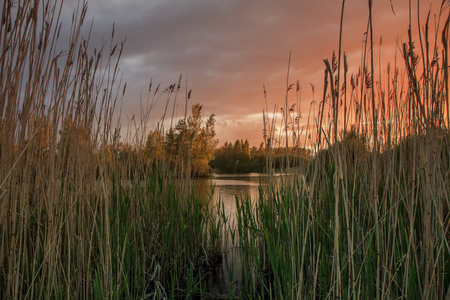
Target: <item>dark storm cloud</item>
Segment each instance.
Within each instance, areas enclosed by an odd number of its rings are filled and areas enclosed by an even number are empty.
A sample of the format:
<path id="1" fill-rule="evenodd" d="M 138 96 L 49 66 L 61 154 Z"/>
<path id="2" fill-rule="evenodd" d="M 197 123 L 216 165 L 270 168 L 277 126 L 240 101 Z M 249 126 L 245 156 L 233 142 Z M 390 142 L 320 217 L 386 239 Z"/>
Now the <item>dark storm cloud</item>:
<path id="1" fill-rule="evenodd" d="M 192 104 L 201 101 L 206 113 L 215 112 L 218 122 L 217 131 L 222 142 L 244 135 L 242 131 L 259 132 L 263 125 L 257 117 L 264 107 L 263 90 L 262 85 L 266 86 L 271 108 L 275 102 L 282 104 L 289 53 L 292 49 L 291 73 L 292 83 L 299 79 L 304 90 L 310 90 L 309 82 L 319 91 L 323 77 L 323 58 L 331 57 L 332 51 L 338 49 L 341 2 L 332 0 L 298 1 L 176 0 L 144 1 L 90 0 L 87 19 L 95 18 L 92 36 L 95 41 L 107 40 L 110 36 L 114 21 L 116 41 L 127 38 L 120 68 L 128 87 L 123 111 L 125 115 L 138 114 L 140 94 L 146 95 L 150 79 L 167 85 L 177 80 L 181 71 L 193 92 Z M 383 34 L 384 44 L 394 46 L 396 37 L 406 34 L 408 14 L 406 1 L 392 1 L 397 15 L 391 11 L 391 1 L 376 1 L 374 8 L 374 27 L 376 31 L 376 41 Z M 355 64 L 359 63 L 360 52 L 367 24 L 368 13 L 366 1 L 346 1 L 343 32 L 343 48 Z M 77 1 L 66 1 L 65 15 L 75 8 Z M 439 6 L 440 1 L 433 1 L 433 6 Z M 308 96 L 307 104 L 307 108 L 312 96 Z M 158 116 L 158 110 L 153 115 Z"/>

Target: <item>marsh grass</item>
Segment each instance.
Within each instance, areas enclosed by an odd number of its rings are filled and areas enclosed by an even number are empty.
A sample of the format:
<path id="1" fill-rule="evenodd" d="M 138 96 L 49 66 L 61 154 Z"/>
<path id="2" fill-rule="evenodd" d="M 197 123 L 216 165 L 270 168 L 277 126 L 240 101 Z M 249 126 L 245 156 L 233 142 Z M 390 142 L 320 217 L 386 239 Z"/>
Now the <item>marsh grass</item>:
<path id="1" fill-rule="evenodd" d="M 244 197 L 237 200 L 238 226 L 237 243 L 242 252 L 244 273 L 243 295 L 247 298 L 259 297 L 281 299 L 305 298 L 384 299 L 398 298 L 419 299 L 443 299 L 450 296 L 449 197 L 450 193 L 448 71 L 448 36 L 450 16 L 444 0 L 437 16 L 435 37 L 431 37 L 429 13 L 424 27 L 418 22 L 421 33 L 416 43 L 412 39 L 410 24 L 408 41 L 399 47 L 403 62 L 396 62 L 393 68 L 388 64 L 384 77 L 380 69 L 377 77 L 374 63 L 371 1 L 369 1 L 368 27 L 360 70 L 348 79 L 347 59 L 339 47 L 338 57 L 334 53 L 331 61 L 325 59 L 324 92 L 313 126 L 308 123 L 307 128 L 315 128 L 315 142 L 306 146 L 313 147 L 315 154 L 306 168 L 298 168 L 293 172 L 286 154 L 285 177 L 281 185 L 277 184 L 261 189 L 259 200 L 255 203 Z M 301 145 L 301 131 L 296 120 L 301 116 L 292 109 L 283 109 L 276 121 L 276 114 L 271 120 L 264 112 L 264 119 L 268 169 L 273 167 L 269 152 L 275 141 L 285 145 Z M 286 96 L 294 85 L 286 84 Z M 290 107 L 287 96 L 283 107 Z"/>
<path id="2" fill-rule="evenodd" d="M 89 37 L 85 39 L 81 36 L 87 8 L 87 3 L 80 3 L 74 14 L 66 50 L 60 51 L 58 41 L 61 28 L 62 2 L 44 1 L 4 1 L 0 29 L 0 171 L 0 299 L 46 299 L 79 298 L 83 299 L 166 298 L 191 298 L 205 295 L 202 282 L 215 258 L 220 255 L 222 234 L 220 219 L 210 203 L 194 194 L 190 177 L 172 176 L 165 160 L 152 161 L 146 154 L 136 133 L 132 136 L 136 144 L 131 150 L 123 146 L 120 137 L 120 121 L 116 123 L 116 114 L 127 86 L 122 84 L 118 66 L 124 43 L 114 44 L 114 28 L 111 37 L 111 43 L 102 44 L 100 49 L 91 49 Z M 176 96 L 177 90 L 174 85 L 165 90 L 154 90 L 154 99 Z M 148 119 L 151 104 L 142 119 Z M 178 171 L 183 174 L 183 166 L 178 166 Z"/>
<path id="3" fill-rule="evenodd" d="M 411 33 L 399 54 L 403 61 L 387 67 L 384 77 L 375 75 L 370 8 L 367 36 L 358 73 L 348 77 L 347 57 L 340 49 L 331 61 L 325 60 L 324 90 L 317 117 L 309 115 L 306 129 L 300 126 L 299 86 L 296 90 L 296 105 L 289 105 L 289 94 L 293 89 L 288 77 L 283 111 L 271 119 L 264 113 L 267 170 L 273 174 L 275 161 L 271 154 L 276 141 L 286 147 L 285 161 L 277 163 L 287 175 L 260 187 L 258 200 L 236 196 L 236 228 L 231 225 L 222 205 L 214 206 L 211 197 L 203 200 L 193 192 L 190 165 L 193 153 L 177 153 L 184 158 L 177 164 L 163 153 L 157 154 L 167 132 L 165 118 L 176 105 L 182 79 L 165 89 L 149 87 L 149 98 L 128 137 L 134 142 L 133 147 L 123 144 L 115 114 L 125 90 L 122 84 L 118 65 L 124 44 L 111 42 L 91 51 L 89 38 L 81 37 L 87 6 L 83 2 L 74 14 L 68 49 L 58 53 L 61 6 L 53 2 L 21 1 L 4 1 L 0 29 L 0 214 L 0 298 L 22 299 L 49 298 L 156 298 L 206 298 L 223 297 L 206 290 L 205 282 L 225 247 L 239 250 L 240 267 L 228 260 L 229 269 L 242 269 L 242 281 L 237 286 L 230 271 L 228 298 L 350 298 L 354 299 L 419 298 L 443 299 L 449 297 L 450 235 L 450 178 L 448 43 L 449 22 L 448 9 L 442 1 L 436 33 L 431 37 L 428 16 L 418 41 L 414 43 Z M 153 107 L 162 99 L 167 108 L 154 134 L 155 146 L 144 147 L 146 127 Z M 311 146 L 315 155 L 307 162 L 290 156 L 294 149 Z M 314 129 L 316 134 L 309 138 L 307 134 Z"/>

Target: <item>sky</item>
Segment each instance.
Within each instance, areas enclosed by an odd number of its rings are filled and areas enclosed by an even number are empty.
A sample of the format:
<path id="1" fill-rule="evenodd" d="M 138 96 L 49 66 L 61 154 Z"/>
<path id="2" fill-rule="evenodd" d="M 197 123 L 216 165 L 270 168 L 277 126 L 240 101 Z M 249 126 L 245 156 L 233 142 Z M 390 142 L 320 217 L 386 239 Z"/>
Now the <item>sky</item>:
<path id="1" fill-rule="evenodd" d="M 338 50 L 342 2 L 337 0 L 272 1 L 209 0 L 91 0 L 88 3 L 87 24 L 93 19 L 92 41 L 97 42 L 109 40 L 114 22 L 116 43 L 126 39 L 120 65 L 123 81 L 127 83 L 121 114 L 122 126 L 126 130 L 133 115 L 140 116 L 140 101 L 147 102 L 149 82 L 166 87 L 177 81 L 182 74 L 183 89 L 192 90 L 192 96 L 188 101 L 189 106 L 198 103 L 202 103 L 204 116 L 214 113 L 217 122 L 215 127 L 220 146 L 226 141 L 233 142 L 237 139 L 248 139 L 251 145 L 258 145 L 263 139 L 263 127 L 262 112 L 266 108 L 263 85 L 266 89 L 268 107 L 271 112 L 275 104 L 282 106 L 285 100 L 286 81 L 289 59 L 291 53 L 289 84 L 300 82 L 301 94 L 300 107 L 305 120 L 312 100 L 321 99 L 325 58 L 331 59 L 333 50 Z M 397 46 L 406 41 L 409 21 L 409 0 L 376 0 L 373 7 L 374 44 L 378 45 L 382 37 L 382 66 L 393 60 Z M 367 1 L 346 0 L 344 10 L 342 49 L 348 56 L 350 71 L 355 71 L 361 60 L 363 42 L 369 14 Z M 442 0 L 421 0 L 419 6 L 420 19 L 423 24 L 429 9 L 432 17 L 438 13 Z M 63 27 L 70 28 L 71 12 L 76 8 L 77 0 L 66 0 L 63 13 Z M 162 116 L 165 103 L 161 103 L 151 113 L 149 123 L 151 129 Z M 184 116 L 185 93 L 178 96 L 176 117 Z M 417 19 L 417 0 L 411 0 L 413 20 Z M 413 22 L 413 33 L 417 35 L 417 22 Z"/>

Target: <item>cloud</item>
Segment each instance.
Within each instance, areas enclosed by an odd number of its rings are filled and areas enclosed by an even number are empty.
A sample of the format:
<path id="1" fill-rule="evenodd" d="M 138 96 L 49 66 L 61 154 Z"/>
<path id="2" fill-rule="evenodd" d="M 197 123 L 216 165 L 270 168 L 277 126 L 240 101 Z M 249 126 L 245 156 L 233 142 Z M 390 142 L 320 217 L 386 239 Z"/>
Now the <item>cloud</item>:
<path id="1" fill-rule="evenodd" d="M 269 111 L 275 104 L 284 102 L 289 53 L 292 51 L 290 70 L 290 83 L 300 81 L 302 87 L 303 111 L 307 113 L 312 97 L 310 83 L 316 87 L 316 98 L 320 97 L 324 70 L 323 58 L 331 57 L 332 51 L 338 49 L 341 2 L 328 0 L 306 1 L 286 1 L 190 0 L 150 0 L 90 0 L 87 18 L 95 17 L 92 38 L 95 42 L 109 39 L 114 22 L 116 40 L 127 39 L 120 67 L 127 85 L 123 115 L 138 114 L 141 96 L 145 100 L 150 79 L 166 86 L 178 80 L 179 74 L 183 73 L 183 83 L 188 82 L 188 89 L 193 89 L 193 97 L 189 103 L 202 102 L 206 114 L 214 112 L 218 120 L 217 130 L 222 143 L 230 137 L 245 136 L 245 131 L 255 141 L 262 138 L 262 121 L 255 120 L 254 115 L 261 113 L 265 106 L 263 85 L 266 86 Z M 383 35 L 383 45 L 394 50 L 396 37 L 404 37 L 408 26 L 408 6 L 406 1 L 393 1 L 395 16 L 391 9 L 391 1 L 376 1 L 373 8 L 374 18 L 375 42 Z M 362 43 L 367 26 L 368 10 L 366 1 L 347 1 L 345 7 L 342 48 L 349 56 L 349 64 L 359 66 Z M 77 0 L 66 0 L 64 24 L 69 23 L 70 12 L 76 7 Z M 440 0 L 420 2 L 426 10 L 432 2 L 434 8 L 439 8 Z M 156 121 L 163 108 L 163 104 L 152 113 Z M 184 111 L 184 97 L 178 99 L 180 111 Z M 225 132 L 237 132 L 232 135 Z"/>

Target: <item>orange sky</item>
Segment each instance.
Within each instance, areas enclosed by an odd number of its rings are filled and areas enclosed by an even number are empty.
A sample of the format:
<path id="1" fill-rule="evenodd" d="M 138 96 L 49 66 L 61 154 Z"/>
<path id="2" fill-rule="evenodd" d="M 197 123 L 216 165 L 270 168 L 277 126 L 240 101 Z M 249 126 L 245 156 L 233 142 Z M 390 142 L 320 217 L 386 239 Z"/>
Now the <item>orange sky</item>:
<path id="1" fill-rule="evenodd" d="M 278 1 L 198 0 L 157 0 L 153 1 L 135 0 L 89 0 L 88 19 L 94 17 L 93 41 L 108 40 L 114 21 L 116 41 L 127 38 L 121 64 L 121 70 L 127 86 L 122 112 L 123 129 L 127 129 L 127 123 L 133 115 L 140 116 L 140 96 L 146 99 L 149 82 L 160 83 L 165 87 L 177 81 L 181 72 L 193 94 L 188 104 L 202 103 L 205 115 L 215 112 L 217 121 L 216 130 L 220 143 L 247 137 L 252 145 L 257 145 L 262 141 L 263 133 L 262 111 L 265 107 L 263 84 L 266 88 L 269 111 L 277 104 L 283 106 L 289 53 L 292 51 L 289 83 L 300 83 L 302 94 L 301 108 L 303 115 L 301 122 L 306 122 L 309 107 L 312 100 L 311 83 L 315 88 L 315 100 L 322 97 L 324 58 L 331 59 L 332 51 L 338 50 L 340 17 L 342 2 L 335 0 Z M 376 0 L 373 9 L 374 41 L 378 42 L 382 36 L 382 66 L 386 67 L 388 60 L 393 60 L 397 43 L 406 41 L 409 19 L 408 0 Z M 342 49 L 348 54 L 350 70 L 355 70 L 360 66 L 362 43 L 368 20 L 368 1 L 347 0 L 345 4 Z M 421 0 L 419 12 L 423 24 L 428 10 L 438 15 L 442 0 Z M 161 103 L 152 111 L 149 126 L 153 127 L 160 118 L 165 104 Z M 65 11 L 66 25 L 70 23 L 71 13 L 77 1 L 66 0 Z M 412 1 L 413 33 L 417 33 L 417 1 Z M 184 97 L 178 96 L 177 116 L 181 117 L 184 112 Z M 295 102 L 295 96 L 292 92 L 290 103 Z M 444 6 L 447 14 L 449 6 L 447 2 Z"/>

